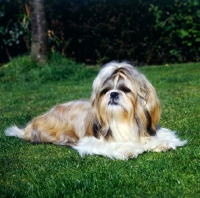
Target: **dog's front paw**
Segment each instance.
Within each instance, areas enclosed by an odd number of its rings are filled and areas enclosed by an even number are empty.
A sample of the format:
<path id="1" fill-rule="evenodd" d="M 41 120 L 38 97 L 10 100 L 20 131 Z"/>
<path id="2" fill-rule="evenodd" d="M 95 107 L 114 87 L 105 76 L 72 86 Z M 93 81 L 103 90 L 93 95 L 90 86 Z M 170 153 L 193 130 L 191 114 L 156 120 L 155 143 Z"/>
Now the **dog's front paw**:
<path id="1" fill-rule="evenodd" d="M 162 143 L 156 146 L 152 151 L 157 152 L 161 152 L 166 151 L 172 149 L 172 150 L 176 150 L 176 145 L 172 143 L 168 142 L 164 143 Z"/>
<path id="2" fill-rule="evenodd" d="M 134 144 L 130 142 L 126 143 L 124 143 L 120 145 L 119 146 L 115 151 L 113 154 L 114 154 L 114 158 L 116 159 L 127 160 L 131 158 L 137 158 L 139 154 L 140 154 L 144 152 L 144 149 L 138 144 Z"/>

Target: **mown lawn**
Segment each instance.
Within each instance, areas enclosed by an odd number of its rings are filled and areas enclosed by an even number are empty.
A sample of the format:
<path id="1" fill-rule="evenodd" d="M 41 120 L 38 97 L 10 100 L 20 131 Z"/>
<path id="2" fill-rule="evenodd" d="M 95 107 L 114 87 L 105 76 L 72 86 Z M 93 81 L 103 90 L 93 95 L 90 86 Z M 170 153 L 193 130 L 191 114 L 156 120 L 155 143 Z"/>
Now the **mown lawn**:
<path id="1" fill-rule="evenodd" d="M 16 59 L 11 62 L 0 69 L 0 197 L 96 197 L 150 197 L 154 198 L 167 197 L 200 197 L 200 63 L 194 63 L 178 65 L 142 67 L 138 69 L 143 72 L 155 87 L 162 104 L 162 113 L 161 126 L 176 130 L 180 139 L 187 139 L 188 143 L 185 147 L 179 148 L 175 151 L 170 151 L 163 153 L 155 153 L 151 152 L 142 154 L 136 159 L 132 159 L 128 161 L 114 160 L 98 156 L 88 156 L 81 158 L 76 151 L 66 147 L 49 144 L 44 144 L 34 145 L 16 138 L 4 136 L 4 130 L 11 125 L 15 124 L 19 126 L 23 126 L 35 116 L 44 112 L 56 104 L 79 98 L 89 98 L 91 90 L 92 82 L 98 72 L 98 68 L 89 68 L 83 65 L 79 65 L 73 62 L 60 57 L 57 60 L 56 57 L 47 65 L 43 69 L 38 69 L 30 63 L 29 58 L 25 57 Z"/>

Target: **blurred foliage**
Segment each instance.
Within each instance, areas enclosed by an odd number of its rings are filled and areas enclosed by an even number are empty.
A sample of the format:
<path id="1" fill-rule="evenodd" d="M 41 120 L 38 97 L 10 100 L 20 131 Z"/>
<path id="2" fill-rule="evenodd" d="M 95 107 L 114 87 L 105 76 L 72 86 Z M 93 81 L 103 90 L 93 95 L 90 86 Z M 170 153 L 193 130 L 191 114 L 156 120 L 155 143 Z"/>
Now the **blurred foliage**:
<path id="1" fill-rule="evenodd" d="M 0 64 L 9 60 L 14 56 L 18 55 L 23 54 L 30 51 L 31 32 L 30 25 L 30 17 L 29 13 L 26 12 L 26 8 L 28 8 L 25 0 L 21 0 L 17 1 L 15 0 L 11 1 L 7 0 L 0 0 L 0 37 L 3 39 L 0 39 Z"/>
<path id="2" fill-rule="evenodd" d="M 154 41 L 155 49 L 159 50 L 162 58 L 166 59 L 166 62 L 183 62 L 196 61 L 200 61 L 200 35 L 199 28 L 200 30 L 200 25 L 198 21 L 200 21 L 200 0 L 183 0 L 185 1 L 177 0 L 169 1 L 168 0 L 169 4 L 163 2 L 166 1 L 160 1 L 160 4 L 151 4 L 149 10 L 153 14 L 154 18 L 154 27 L 153 25 L 154 30 L 160 37 Z"/>
<path id="3" fill-rule="evenodd" d="M 72 58 L 79 62 L 84 62 L 88 64 L 101 64 L 111 60 L 129 60 L 138 65 L 142 65 L 161 64 L 179 62 L 193 62 L 200 61 L 200 26 L 200 0 L 133 0 L 70 0 L 45 0 L 46 15 L 48 24 L 48 48 L 50 53 L 57 51 L 68 57 Z M 0 48 L 1 54 L 5 54 L 6 50 L 15 54 L 23 53 L 29 50 L 30 40 L 30 22 L 29 17 L 28 0 L 2 0 L 7 3 L 0 9 L 0 33 L 4 40 L 0 44 L 4 48 Z M 25 22 L 25 28 L 22 26 L 24 20 Z M 13 32 L 16 34 L 9 34 Z M 0 62 L 2 62 L 2 56 Z"/>

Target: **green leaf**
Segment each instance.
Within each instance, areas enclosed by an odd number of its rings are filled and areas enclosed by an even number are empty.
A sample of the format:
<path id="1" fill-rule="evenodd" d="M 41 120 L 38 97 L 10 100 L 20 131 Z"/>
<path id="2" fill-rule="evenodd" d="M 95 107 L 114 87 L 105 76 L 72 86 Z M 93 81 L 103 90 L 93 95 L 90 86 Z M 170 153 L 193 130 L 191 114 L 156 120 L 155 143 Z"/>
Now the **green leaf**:
<path id="1" fill-rule="evenodd" d="M 200 37 L 199 37 L 195 39 L 196 42 L 200 42 Z"/>
<path id="2" fill-rule="evenodd" d="M 182 28 L 179 32 L 180 37 L 183 38 L 189 35 L 188 31 L 187 31 L 183 29 Z"/>

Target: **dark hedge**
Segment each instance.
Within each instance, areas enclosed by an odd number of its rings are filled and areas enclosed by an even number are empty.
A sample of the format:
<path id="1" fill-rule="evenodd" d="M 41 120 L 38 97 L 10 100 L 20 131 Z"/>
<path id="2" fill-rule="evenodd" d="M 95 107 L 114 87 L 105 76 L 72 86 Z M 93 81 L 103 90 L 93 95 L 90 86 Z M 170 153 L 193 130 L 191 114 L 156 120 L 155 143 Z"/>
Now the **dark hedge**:
<path id="1" fill-rule="evenodd" d="M 104 63 L 111 60 L 129 60 L 138 65 L 162 64 L 178 62 L 193 62 L 200 61 L 200 4 L 199 0 L 114 0 L 45 0 L 46 15 L 48 24 L 48 30 L 49 52 L 59 51 L 69 57 L 73 58 L 79 62 L 84 62 L 88 64 Z M 28 44 L 22 40 L 31 31 L 28 26 L 21 36 L 20 43 L 11 47 L 3 43 L 4 48 L 1 48 L 0 50 L 5 52 L 5 47 L 13 52 L 13 48 L 19 48 L 24 50 L 18 50 L 20 53 L 28 50 Z M 12 8 L 15 3 L 19 9 L 19 13 L 27 13 L 27 9 L 22 11 L 21 6 L 26 4 L 29 5 L 29 2 L 24 0 L 14 0 L 6 6 L 7 10 Z M 5 16 L 0 18 L 0 21 L 7 16 L 7 21 L 13 15 L 5 13 Z M 15 15 L 15 22 L 19 21 L 19 15 Z M 4 19 L 3 26 L 7 25 Z M 25 51 L 23 46 L 27 47 Z"/>

